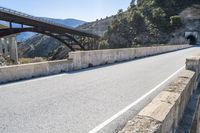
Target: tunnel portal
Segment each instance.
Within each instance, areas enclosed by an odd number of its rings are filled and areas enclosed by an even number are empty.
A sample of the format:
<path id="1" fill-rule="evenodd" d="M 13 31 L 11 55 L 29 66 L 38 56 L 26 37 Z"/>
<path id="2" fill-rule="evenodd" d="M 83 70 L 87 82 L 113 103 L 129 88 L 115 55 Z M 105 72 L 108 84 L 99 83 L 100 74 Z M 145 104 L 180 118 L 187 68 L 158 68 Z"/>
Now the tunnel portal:
<path id="1" fill-rule="evenodd" d="M 185 32 L 185 37 L 188 41 L 190 45 L 196 45 L 198 40 L 198 32 Z"/>

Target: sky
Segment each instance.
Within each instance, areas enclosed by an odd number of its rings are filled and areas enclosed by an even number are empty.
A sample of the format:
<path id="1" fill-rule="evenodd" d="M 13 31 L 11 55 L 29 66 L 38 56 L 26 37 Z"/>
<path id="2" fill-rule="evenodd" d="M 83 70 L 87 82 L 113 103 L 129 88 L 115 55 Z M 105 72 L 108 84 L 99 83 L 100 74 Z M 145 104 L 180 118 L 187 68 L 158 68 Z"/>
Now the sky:
<path id="1" fill-rule="evenodd" d="M 86 22 L 94 21 L 97 19 L 104 18 L 107 16 L 115 15 L 118 11 L 120 9 L 126 10 L 130 4 L 131 0 L 0 0 L 0 6 L 8 8 L 26 13 L 36 16 L 41 17 L 60 18 L 61 19 L 73 18 L 81 20 L 88 21 Z"/>

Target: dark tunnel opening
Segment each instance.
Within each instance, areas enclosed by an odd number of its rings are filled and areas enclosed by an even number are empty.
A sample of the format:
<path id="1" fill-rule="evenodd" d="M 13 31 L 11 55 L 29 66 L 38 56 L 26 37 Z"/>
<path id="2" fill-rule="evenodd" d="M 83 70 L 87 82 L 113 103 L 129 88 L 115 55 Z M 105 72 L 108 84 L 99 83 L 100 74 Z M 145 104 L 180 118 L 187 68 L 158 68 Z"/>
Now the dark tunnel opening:
<path id="1" fill-rule="evenodd" d="M 190 45 L 196 45 L 197 41 L 197 38 L 193 35 L 189 35 L 186 39 L 189 41 Z"/>

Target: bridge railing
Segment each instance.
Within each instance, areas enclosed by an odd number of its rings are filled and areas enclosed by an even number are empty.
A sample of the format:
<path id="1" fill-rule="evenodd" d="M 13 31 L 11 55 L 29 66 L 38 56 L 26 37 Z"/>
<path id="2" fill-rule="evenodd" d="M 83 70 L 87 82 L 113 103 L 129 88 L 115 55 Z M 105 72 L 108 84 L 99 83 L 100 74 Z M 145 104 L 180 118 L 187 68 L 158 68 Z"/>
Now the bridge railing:
<path id="1" fill-rule="evenodd" d="M 64 28 L 73 29 L 65 25 L 61 24 L 49 19 L 45 18 L 36 17 L 28 14 L 17 11 L 3 7 L 0 6 L 0 11 L 3 12 L 15 15 L 17 16 L 26 18 L 34 20 L 41 22 L 47 23 L 53 25 L 59 26 Z"/>
<path id="2" fill-rule="evenodd" d="M 98 38 L 100 37 L 96 34 L 87 32 L 88 31 L 81 30 L 79 29 L 77 30 L 73 28 L 57 22 L 53 20 L 46 18 L 37 17 L 24 13 L 14 10 L 0 6 L 0 12 L 2 12 L 13 15 L 29 19 L 34 20 L 38 22 L 41 22 L 55 26 L 61 27 L 72 31 L 75 31 L 84 33 L 86 36 L 86 33 L 89 37 L 93 37 Z"/>

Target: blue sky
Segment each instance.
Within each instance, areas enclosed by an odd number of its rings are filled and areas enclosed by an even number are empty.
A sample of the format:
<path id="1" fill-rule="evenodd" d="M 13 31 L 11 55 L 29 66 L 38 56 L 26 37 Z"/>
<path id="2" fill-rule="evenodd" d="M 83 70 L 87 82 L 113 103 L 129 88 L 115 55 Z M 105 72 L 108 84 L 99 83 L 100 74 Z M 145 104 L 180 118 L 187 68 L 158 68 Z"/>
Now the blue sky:
<path id="1" fill-rule="evenodd" d="M 120 8 L 121 9 L 126 10 L 130 4 L 131 0 L 0 0 L 0 6 L 1 6 L 9 8 L 27 13 L 33 15 L 43 17 L 60 18 L 64 19 L 69 18 L 74 18 L 86 21 L 93 21 L 97 19 L 116 14 Z"/>

